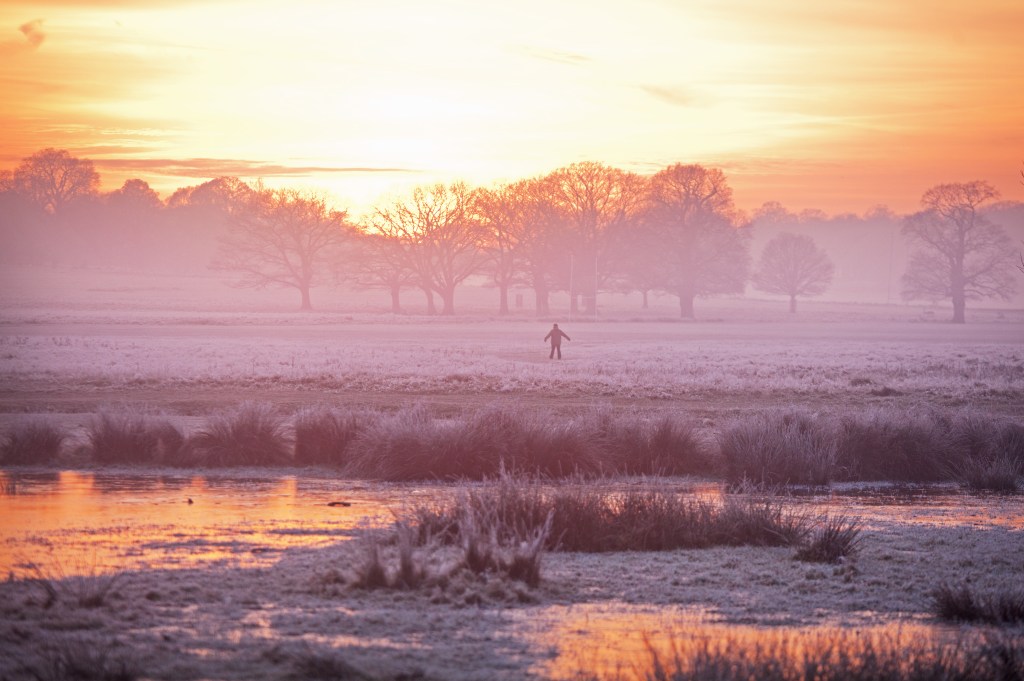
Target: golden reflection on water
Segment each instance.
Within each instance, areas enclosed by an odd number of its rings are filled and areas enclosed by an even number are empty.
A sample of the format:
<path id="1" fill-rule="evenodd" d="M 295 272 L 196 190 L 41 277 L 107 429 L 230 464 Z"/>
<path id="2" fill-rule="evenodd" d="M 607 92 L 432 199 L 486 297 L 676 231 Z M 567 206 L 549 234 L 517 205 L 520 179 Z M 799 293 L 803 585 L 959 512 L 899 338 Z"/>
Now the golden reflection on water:
<path id="1" fill-rule="evenodd" d="M 58 565 L 66 575 L 140 568 L 190 567 L 200 563 L 227 561 L 248 566 L 274 563 L 287 548 L 323 546 L 347 537 L 359 526 L 391 521 L 391 509 L 419 491 L 398 487 L 368 486 L 328 479 L 289 476 L 244 478 L 226 475 L 103 473 L 73 471 L 16 473 L 0 471 L 0 575 L 25 570 L 30 564 Z"/>
<path id="2" fill-rule="evenodd" d="M 661 677 L 654 675 L 655 661 L 670 672 L 680 669 L 685 679 L 695 660 L 708 660 L 721 656 L 745 665 L 764 660 L 775 660 L 793 672 L 786 678 L 804 678 L 798 671 L 806 660 L 836 661 L 835 656 L 848 653 L 854 658 L 880 651 L 893 650 L 927 654 L 935 644 L 954 641 L 956 634 L 952 628 L 908 622 L 852 628 L 831 625 L 808 627 L 773 627 L 727 624 L 714 621 L 699 613 L 662 610 L 658 612 L 642 611 L 623 605 L 617 613 L 580 605 L 567 609 L 555 607 L 547 614 L 534 613 L 534 617 L 550 622 L 552 626 L 539 628 L 531 634 L 539 644 L 553 646 L 551 659 L 539 665 L 535 671 L 544 677 L 556 680 L 587 679 L 638 681 Z"/>
<path id="3" fill-rule="evenodd" d="M 173 472 L 11 471 L 0 471 L 0 577 L 32 563 L 61 563 L 66 573 L 144 568 L 189 567 L 201 563 L 228 561 L 245 566 L 273 564 L 287 548 L 323 546 L 348 537 L 358 525 L 391 522 L 395 508 L 408 501 L 431 501 L 452 493 L 451 485 L 387 486 L 324 478 L 266 474 Z M 852 490 L 788 497 L 788 501 L 817 513 L 843 514 L 860 519 L 868 531 L 894 524 L 1024 529 L 1024 502 L 1019 494 L 1011 497 L 967 495 L 953 487 L 929 489 L 915 488 L 905 495 L 898 490 Z M 678 481 L 658 484 L 659 489 L 712 501 L 722 495 L 721 484 Z M 650 480 L 605 483 L 609 494 L 622 493 L 639 486 L 650 486 Z"/>

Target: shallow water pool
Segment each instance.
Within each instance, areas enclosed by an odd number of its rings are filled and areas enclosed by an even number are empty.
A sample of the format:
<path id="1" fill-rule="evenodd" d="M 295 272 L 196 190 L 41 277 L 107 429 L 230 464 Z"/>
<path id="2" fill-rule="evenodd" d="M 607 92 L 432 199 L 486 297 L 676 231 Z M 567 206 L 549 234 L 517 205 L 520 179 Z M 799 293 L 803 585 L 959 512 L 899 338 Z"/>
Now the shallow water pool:
<path id="1" fill-rule="evenodd" d="M 281 551 L 294 546 L 315 547 L 348 537 L 355 528 L 388 522 L 403 504 L 438 495 L 438 490 L 407 486 L 375 485 L 317 477 L 287 475 L 174 472 L 148 473 L 60 471 L 0 471 L 0 575 L 27 569 L 36 564 L 72 574 L 154 567 L 190 566 L 211 561 L 231 561 L 252 566 L 276 559 Z"/>

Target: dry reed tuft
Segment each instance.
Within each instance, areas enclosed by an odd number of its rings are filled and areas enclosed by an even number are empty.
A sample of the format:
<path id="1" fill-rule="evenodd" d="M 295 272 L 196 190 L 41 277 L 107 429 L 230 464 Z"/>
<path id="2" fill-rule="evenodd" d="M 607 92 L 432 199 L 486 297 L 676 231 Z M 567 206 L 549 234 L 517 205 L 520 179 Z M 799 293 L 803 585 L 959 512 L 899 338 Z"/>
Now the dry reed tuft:
<path id="1" fill-rule="evenodd" d="M 718 466 L 711 443 L 693 420 L 677 415 L 667 415 L 651 420 L 635 414 L 618 414 L 606 409 L 599 409 L 580 418 L 588 439 L 600 443 L 602 460 L 606 471 L 630 475 L 703 475 L 717 472 Z"/>
<path id="2" fill-rule="evenodd" d="M 269 404 L 246 402 L 234 409 L 210 417 L 204 427 L 190 438 L 186 444 L 183 462 L 198 465 L 216 467 L 239 466 L 271 466 L 286 465 L 292 462 L 291 442 L 288 435 L 284 418 Z"/>
<path id="3" fill-rule="evenodd" d="M 28 573 L 25 580 L 42 590 L 45 596 L 43 604 L 45 609 L 58 602 L 82 608 L 97 608 L 106 605 L 108 597 L 115 593 L 124 576 L 123 571 L 104 571 L 94 562 L 89 564 L 81 563 L 66 567 L 56 556 L 47 566 L 34 563 L 27 564 Z"/>
<path id="4" fill-rule="evenodd" d="M 49 464 L 56 460 L 60 453 L 63 443 L 67 436 L 65 431 L 46 420 L 37 418 L 29 418 L 15 423 L 5 434 L 0 444 L 0 465 L 34 465 Z"/>
<path id="5" fill-rule="evenodd" d="M 655 551 L 727 545 L 785 546 L 799 544 L 810 530 L 811 520 L 805 513 L 786 508 L 780 501 L 766 497 L 730 496 L 722 501 L 695 499 L 654 486 L 618 492 L 600 483 L 584 484 L 579 480 L 557 486 L 545 485 L 541 480 L 505 475 L 496 480 L 470 490 L 449 503 L 412 508 L 413 519 L 419 527 L 428 528 L 431 535 L 450 542 L 460 533 L 467 517 L 492 517 L 489 527 L 500 537 L 509 537 L 523 543 L 540 527 L 550 522 L 546 549 L 578 552 Z"/>
<path id="6" fill-rule="evenodd" d="M 598 451 L 588 441 L 585 433 L 576 424 L 544 420 L 526 411 L 494 405 L 454 418 L 435 418 L 420 404 L 379 418 L 362 430 L 352 443 L 345 471 L 348 475 L 399 481 L 414 480 L 480 480 L 498 475 L 502 467 L 526 474 L 559 477 L 580 473 L 595 473 L 599 467 Z"/>
<path id="7" fill-rule="evenodd" d="M 1024 623 L 1024 592 L 1018 588 L 998 593 L 977 593 L 965 584 L 955 587 L 943 583 L 932 592 L 934 612 L 940 619 L 963 622 L 977 622 L 989 624 L 1015 624 Z"/>
<path id="8" fill-rule="evenodd" d="M 98 640 L 94 637 L 58 635 L 45 642 L 38 656 L 23 663 L 22 670 L 28 677 L 40 681 L 134 681 L 142 676 L 138 661 L 130 656 L 126 646 L 115 640 Z"/>
<path id="9" fill-rule="evenodd" d="M 93 459 L 98 463 L 105 464 L 138 463 L 156 463 L 161 464 L 174 463 L 184 441 L 182 433 L 164 417 L 140 409 L 123 408 L 114 410 L 102 410 L 88 426 L 89 448 Z"/>
<path id="10" fill-rule="evenodd" d="M 952 431 L 954 413 L 930 409 L 883 410 L 879 409 L 857 414 L 845 415 L 840 422 L 839 461 L 847 480 L 884 480 L 906 482 L 932 482 L 950 479 L 951 466 L 957 457 L 956 441 Z"/>
<path id="11" fill-rule="evenodd" d="M 799 484 L 823 485 L 832 481 L 838 474 L 838 435 L 834 423 L 829 419 L 798 410 L 781 409 L 762 412 L 733 422 L 720 435 L 720 445 L 727 481 L 734 483 L 748 481 L 762 485 Z"/>
<path id="12" fill-rule="evenodd" d="M 1024 474 L 1024 462 L 1007 454 L 1002 454 L 987 460 L 979 458 L 967 460 L 959 466 L 957 476 L 964 485 L 973 490 L 1006 493 L 1014 493 L 1020 490 L 1020 481 Z"/>
<path id="13" fill-rule="evenodd" d="M 858 550 L 861 539 L 862 524 L 857 520 L 841 515 L 826 517 L 819 526 L 812 531 L 808 542 L 797 551 L 796 559 L 808 562 L 837 563 L 846 558 L 852 557 Z"/>
<path id="14" fill-rule="evenodd" d="M 365 413 L 325 406 L 314 406 L 299 411 L 294 420 L 294 460 L 297 465 L 325 465 L 339 467 L 345 464 L 349 447 L 372 416 Z"/>
<path id="15" fill-rule="evenodd" d="M 767 630 L 755 638 L 738 633 L 726 633 L 716 638 L 707 638 L 682 631 L 667 651 L 657 649 L 648 641 L 650 660 L 640 677 L 653 681 L 738 681 L 752 679 L 763 681 L 902 681 L 1001 681 L 1024 678 L 1024 645 L 1019 637 L 990 635 L 984 632 L 962 632 L 956 641 L 889 630 L 877 632 L 834 629 L 820 632 Z"/>

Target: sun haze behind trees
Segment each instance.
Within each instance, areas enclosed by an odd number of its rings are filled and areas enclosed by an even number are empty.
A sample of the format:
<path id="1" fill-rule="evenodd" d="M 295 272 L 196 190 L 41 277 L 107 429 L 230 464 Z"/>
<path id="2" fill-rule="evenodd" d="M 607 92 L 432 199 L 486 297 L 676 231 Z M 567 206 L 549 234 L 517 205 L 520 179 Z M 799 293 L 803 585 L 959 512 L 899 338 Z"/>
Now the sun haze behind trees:
<path id="1" fill-rule="evenodd" d="M 782 233 L 773 238 L 764 248 L 755 271 L 752 276 L 752 282 L 756 289 L 769 293 L 789 296 L 789 311 L 795 314 L 797 307 L 797 296 L 821 296 L 828 288 L 834 275 L 834 266 L 826 253 L 818 248 L 811 236 Z"/>
<path id="2" fill-rule="evenodd" d="M 458 287 L 493 288 L 497 314 L 511 314 L 509 296 L 514 289 L 519 308 L 524 287 L 533 290 L 535 316 L 550 316 L 552 294 L 568 295 L 574 310 L 596 315 L 601 293 L 666 294 L 678 299 L 680 317 L 694 318 L 697 298 L 744 294 L 753 244 L 763 253 L 781 232 L 805 235 L 835 266 L 828 294 L 835 301 L 886 302 L 907 261 L 905 241 L 919 250 L 905 278 L 908 297 L 952 301 L 959 320 L 964 312 L 953 296 L 954 265 L 962 261 L 963 300 L 985 297 L 1006 299 L 1012 295 L 1016 240 L 1024 236 L 1024 203 L 999 202 L 987 182 L 939 186 L 925 194 L 925 210 L 905 219 L 900 240 L 900 217 L 881 205 L 863 215 L 829 215 L 811 209 L 792 214 L 779 203 L 765 203 L 751 221 L 736 207 L 724 172 L 696 164 L 673 164 L 647 177 L 595 162 L 575 163 L 544 175 L 479 189 L 460 182 L 422 186 L 380 205 L 373 217 L 353 225 L 346 213 L 329 207 L 324 197 L 289 189 L 270 189 L 229 176 L 178 189 L 164 202 L 143 179 L 130 179 L 113 192 L 99 193 L 93 165 L 62 150 L 44 149 L 0 176 L 0 263 L 205 275 L 212 263 L 236 286 L 295 288 L 303 310 L 313 306 L 311 289 L 318 283 L 389 291 L 392 312 L 402 312 L 402 295 L 419 290 L 429 313 L 438 313 L 435 298 L 443 299 L 443 314 L 455 314 Z M 762 261 L 753 283 L 767 286 L 768 269 Z M 962 228 L 963 258 L 945 247 L 959 243 Z M 814 286 L 794 294 L 784 286 L 784 295 L 815 295 Z M 1013 231 L 1010 243 L 1000 224 Z"/>

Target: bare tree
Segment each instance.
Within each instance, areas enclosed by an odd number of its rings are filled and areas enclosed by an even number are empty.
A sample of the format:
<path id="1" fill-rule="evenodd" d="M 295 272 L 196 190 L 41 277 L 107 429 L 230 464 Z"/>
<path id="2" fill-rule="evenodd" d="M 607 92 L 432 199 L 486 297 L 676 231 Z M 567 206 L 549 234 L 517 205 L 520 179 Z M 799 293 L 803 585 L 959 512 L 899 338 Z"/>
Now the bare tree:
<path id="1" fill-rule="evenodd" d="M 790 296 L 789 312 L 796 313 L 796 296 L 816 296 L 825 292 L 831 283 L 834 272 L 834 266 L 825 252 L 817 247 L 811 236 L 781 233 L 767 243 L 761 255 L 757 268 L 752 277 L 753 284 L 758 289 L 769 293 Z"/>
<path id="2" fill-rule="evenodd" d="M 661 257 L 661 288 L 679 298 L 681 318 L 694 317 L 694 300 L 696 296 L 724 293 L 741 293 L 746 283 L 750 257 L 748 248 L 749 234 L 744 221 L 734 206 L 731 190 L 722 171 L 697 165 L 674 164 L 655 174 L 651 179 L 648 204 L 645 215 L 646 229 L 650 230 Z"/>
<path id="3" fill-rule="evenodd" d="M 535 290 L 537 315 L 545 315 L 549 313 L 548 292 L 553 283 L 551 278 L 553 244 L 557 241 L 558 221 L 554 218 L 555 212 L 544 190 L 544 181 L 539 179 L 527 179 L 478 192 L 476 205 L 485 236 L 484 249 L 490 256 L 488 270 L 499 289 L 499 314 L 508 314 L 508 289 L 517 282 L 525 282 Z"/>
<path id="4" fill-rule="evenodd" d="M 905 218 L 901 232 L 918 248 L 913 254 L 903 278 L 905 299 L 951 299 L 953 306 L 953 323 L 964 323 L 966 301 L 990 297 L 1009 299 L 1015 286 L 1010 271 L 1013 263 L 1010 239 L 1002 228 L 989 221 L 980 211 L 985 203 L 998 197 L 996 189 L 984 180 L 965 183 L 943 184 L 929 189 L 922 197 L 923 210 Z"/>
<path id="5" fill-rule="evenodd" d="M 508 293 L 518 273 L 518 250 L 527 229 L 527 206 L 528 196 L 525 181 L 479 190 L 476 196 L 476 209 L 483 231 L 484 240 L 482 246 L 489 256 L 487 268 L 499 292 L 499 315 L 507 315 L 509 311 Z"/>
<path id="6" fill-rule="evenodd" d="M 596 314 L 596 296 L 604 280 L 610 273 L 610 268 L 601 266 L 608 263 L 607 252 L 611 242 L 610 234 L 628 221 L 633 220 L 644 199 L 644 181 L 638 175 L 594 162 L 582 162 L 554 171 L 546 180 L 545 185 L 560 219 L 571 233 L 572 240 L 569 246 L 572 256 L 570 290 L 572 305 L 575 312 L 577 292 L 583 296 L 585 314 Z"/>
<path id="7" fill-rule="evenodd" d="M 428 311 L 434 313 L 432 292 L 439 293 L 443 302 L 442 314 L 455 315 L 454 298 L 457 286 L 477 271 L 486 256 L 482 250 L 483 238 L 482 229 L 472 212 L 473 192 L 465 183 L 457 182 L 449 185 L 439 184 L 428 187 L 417 187 L 408 199 L 402 199 L 385 208 L 379 208 L 373 221 L 375 230 L 400 246 L 408 267 L 416 273 L 419 284 L 427 295 Z"/>
<path id="8" fill-rule="evenodd" d="M 3 182 L 8 185 L 17 192 L 25 196 L 49 213 L 58 214 L 67 204 L 75 199 L 97 194 L 100 182 L 100 177 L 90 160 L 72 157 L 68 151 L 46 148 L 24 159 Z"/>
<path id="9" fill-rule="evenodd" d="M 346 266 L 336 272 L 337 278 L 351 280 L 357 287 L 389 290 L 391 301 L 391 313 L 398 314 L 402 313 L 400 297 L 401 291 L 405 287 L 415 286 L 417 282 L 416 272 L 410 269 L 402 244 L 383 235 L 364 228 L 351 245 L 352 250 Z"/>
<path id="10" fill-rule="evenodd" d="M 323 197 L 291 189 L 273 190 L 259 187 L 234 207 L 230 215 L 228 233 L 222 240 L 212 268 L 236 273 L 239 277 L 232 283 L 240 287 L 262 288 L 268 286 L 292 287 L 301 293 L 301 310 L 312 310 L 310 291 L 329 256 L 331 250 L 341 244 L 350 231 L 345 212 L 329 210 Z"/>

